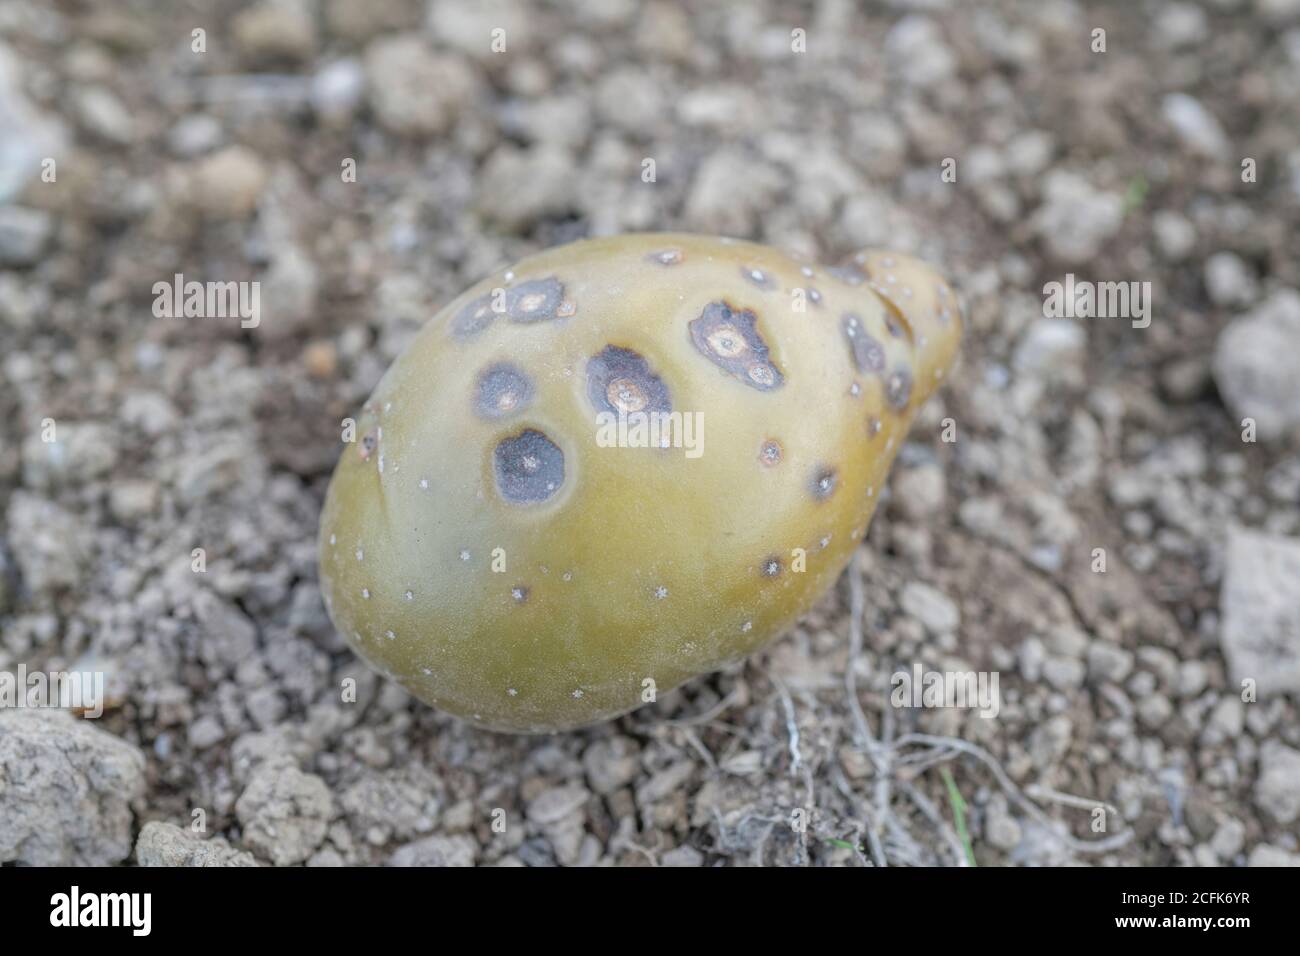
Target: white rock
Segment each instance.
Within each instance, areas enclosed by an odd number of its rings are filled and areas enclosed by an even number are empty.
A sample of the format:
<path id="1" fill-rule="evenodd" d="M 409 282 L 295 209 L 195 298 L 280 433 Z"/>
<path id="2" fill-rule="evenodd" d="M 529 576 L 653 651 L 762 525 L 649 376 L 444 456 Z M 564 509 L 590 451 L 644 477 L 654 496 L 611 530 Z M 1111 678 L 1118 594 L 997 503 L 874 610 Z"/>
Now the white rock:
<path id="1" fill-rule="evenodd" d="M 1258 282 L 1252 269 L 1236 254 L 1227 251 L 1214 254 L 1205 261 L 1204 279 L 1207 292 L 1214 303 L 1221 306 L 1244 306 L 1253 301 L 1258 293 Z"/>
<path id="2" fill-rule="evenodd" d="M 1123 201 L 1119 195 L 1099 190 L 1081 176 L 1065 170 L 1057 170 L 1048 174 L 1044 187 L 1044 201 L 1033 217 L 1034 225 L 1050 253 L 1061 262 L 1069 264 L 1088 262 L 1098 254 L 1106 242 L 1117 234 L 1122 224 L 1124 212 Z"/>
<path id="3" fill-rule="evenodd" d="M 953 633 L 960 625 L 960 612 L 956 604 L 942 592 L 930 585 L 923 582 L 913 581 L 905 585 L 900 596 L 900 604 L 905 612 L 922 623 L 933 634 Z"/>
<path id="4" fill-rule="evenodd" d="M 1257 682 L 1260 698 L 1279 693 L 1300 691 L 1300 572 L 1300 540 L 1233 528 L 1229 533 L 1225 559 L 1225 571 L 1220 599 L 1223 650 L 1234 682 L 1251 679 Z"/>
<path id="5" fill-rule="evenodd" d="M 1275 293 L 1254 309 L 1231 323 L 1221 332 L 1215 347 L 1212 369 L 1218 388 L 1236 421 L 1249 417 L 1255 421 L 1258 438 L 1266 441 L 1280 438 L 1300 426 L 1300 375 L 1296 374 L 1295 349 L 1300 337 L 1300 293 L 1286 288 Z"/>
<path id="6" fill-rule="evenodd" d="M 1300 752 L 1271 739 L 1261 747 L 1259 758 L 1259 776 L 1255 789 L 1255 802 L 1267 815 L 1280 824 L 1290 824 L 1300 817 Z"/>
<path id="7" fill-rule="evenodd" d="M 1218 120 L 1196 99 L 1184 93 L 1170 93 L 1162 101 L 1162 114 L 1182 141 L 1191 149 L 1209 158 L 1221 158 L 1229 151 L 1229 142 L 1227 136 Z"/>
<path id="8" fill-rule="evenodd" d="M 34 866 L 103 866 L 121 861 L 131 853 L 132 804 L 140 799 L 145 789 L 145 758 L 138 748 L 64 711 L 0 708 L 0 863 L 13 861 Z"/>

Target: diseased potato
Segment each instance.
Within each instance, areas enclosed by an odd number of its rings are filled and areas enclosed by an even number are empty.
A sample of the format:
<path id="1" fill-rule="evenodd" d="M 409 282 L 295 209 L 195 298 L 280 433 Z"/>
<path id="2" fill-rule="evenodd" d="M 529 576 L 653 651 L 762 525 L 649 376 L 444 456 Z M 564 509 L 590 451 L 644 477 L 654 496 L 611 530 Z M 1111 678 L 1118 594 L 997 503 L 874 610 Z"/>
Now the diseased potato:
<path id="1" fill-rule="evenodd" d="M 331 619 L 362 657 L 421 699 L 484 727 L 525 733 L 561 730 L 613 717 L 698 675 L 745 657 L 785 628 L 836 580 L 868 526 L 888 470 L 917 408 L 941 382 L 956 354 L 962 322 L 954 293 L 932 267 L 903 255 L 865 252 L 840 269 L 805 265 L 776 250 L 744 242 L 690 235 L 646 234 L 579 242 L 535 255 L 477 284 L 438 313 L 386 373 L 358 419 L 356 442 L 346 447 L 332 479 L 320 525 L 321 582 Z"/>

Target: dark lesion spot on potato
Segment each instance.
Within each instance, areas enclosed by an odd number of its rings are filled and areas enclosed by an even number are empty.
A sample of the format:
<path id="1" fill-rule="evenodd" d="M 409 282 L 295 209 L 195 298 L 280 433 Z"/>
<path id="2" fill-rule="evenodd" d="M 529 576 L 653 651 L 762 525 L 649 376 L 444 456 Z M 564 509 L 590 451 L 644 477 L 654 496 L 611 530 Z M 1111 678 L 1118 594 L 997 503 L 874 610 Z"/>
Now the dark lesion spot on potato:
<path id="1" fill-rule="evenodd" d="M 453 319 L 451 328 L 454 335 L 459 338 L 467 338 L 482 332 L 495 320 L 496 314 L 493 308 L 492 295 L 489 293 L 471 301 L 461 308 Z"/>
<path id="2" fill-rule="evenodd" d="M 689 322 L 689 331 L 693 345 L 699 352 L 724 371 L 748 385 L 761 391 L 769 391 L 780 387 L 784 381 L 783 375 L 769 357 L 768 347 L 756 328 L 757 318 L 751 310 L 735 310 L 726 302 L 718 301 L 707 304 L 699 317 Z"/>
<path id="3" fill-rule="evenodd" d="M 856 313 L 844 313 L 841 322 L 841 326 L 845 339 L 849 346 L 851 357 L 855 368 L 864 373 L 879 373 L 884 370 L 886 362 L 885 352 L 880 342 L 867 333 L 862 319 Z"/>
<path id="4" fill-rule="evenodd" d="M 525 408 L 531 403 L 534 393 L 533 384 L 524 372 L 508 362 L 498 362 L 484 369 L 478 378 L 475 405 L 477 412 L 484 418 L 497 419 L 506 417 Z"/>
<path id="5" fill-rule="evenodd" d="M 900 411 L 906 408 L 911 396 L 913 381 L 910 370 L 905 366 L 900 365 L 895 367 L 886 380 L 885 387 L 886 399 L 894 409 Z"/>
<path id="6" fill-rule="evenodd" d="M 553 320 L 573 313 L 573 306 L 564 300 L 564 286 L 556 277 L 525 281 L 507 290 L 505 300 L 506 312 L 512 322 L 526 324 Z"/>
<path id="7" fill-rule="evenodd" d="M 587 362 L 587 386 L 589 398 L 598 411 L 615 414 L 648 413 L 669 413 L 672 407 L 668 389 L 660 377 L 653 372 L 645 358 L 633 350 L 609 344 Z"/>
<path id="8" fill-rule="evenodd" d="M 516 585 L 511 588 L 511 597 L 514 602 L 518 604 L 522 604 L 527 602 L 529 596 L 530 590 L 526 585 Z"/>
<path id="9" fill-rule="evenodd" d="M 809 485 L 809 489 L 815 499 L 820 501 L 828 499 L 834 492 L 838 483 L 838 474 L 835 468 L 828 466 L 819 466 L 813 475 Z"/>
<path id="10" fill-rule="evenodd" d="M 358 445 L 358 451 L 360 458 L 364 461 L 368 460 L 378 444 L 377 429 L 372 427 L 364 435 Z"/>
<path id="11" fill-rule="evenodd" d="M 497 486 L 503 498 L 513 503 L 526 504 L 537 503 L 547 500 L 562 486 L 565 476 L 564 455 L 560 448 L 538 429 L 525 429 L 517 435 L 504 439 L 498 443 L 494 451 L 494 469 Z"/>
<path id="12" fill-rule="evenodd" d="M 774 439 L 767 439 L 761 444 L 758 457 L 761 464 L 768 467 L 773 467 L 779 464 L 783 457 L 783 449 L 780 443 Z"/>
<path id="13" fill-rule="evenodd" d="M 780 576 L 783 570 L 783 566 L 780 557 L 776 555 L 770 555 L 762 560 L 759 570 L 761 576 L 767 578 L 775 578 Z"/>
<path id="14" fill-rule="evenodd" d="M 649 254 L 646 258 L 647 260 L 663 266 L 670 266 L 680 264 L 684 259 L 684 255 L 680 250 L 674 249 L 668 249 Z"/>

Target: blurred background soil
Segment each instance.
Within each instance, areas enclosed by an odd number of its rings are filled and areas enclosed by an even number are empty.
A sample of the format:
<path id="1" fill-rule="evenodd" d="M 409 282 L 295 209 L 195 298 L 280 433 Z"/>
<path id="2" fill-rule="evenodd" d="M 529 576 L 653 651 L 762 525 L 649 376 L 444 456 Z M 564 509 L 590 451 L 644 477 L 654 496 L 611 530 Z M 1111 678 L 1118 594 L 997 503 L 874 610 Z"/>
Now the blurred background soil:
<path id="1" fill-rule="evenodd" d="M 1241 865 L 1300 862 L 1300 84 L 1300 0 L 754 2 L 271 0 L 250 4 L 0 0 L 0 670 L 92 668 L 108 673 L 114 706 L 97 722 L 48 711 L 0 710 L 0 861 L 25 863 L 810 865 L 945 864 Z M 661 228 L 748 237 L 826 261 L 882 244 L 940 263 L 961 290 L 970 324 L 963 364 L 915 425 L 855 569 L 793 631 L 739 669 L 699 680 L 624 719 L 583 732 L 527 739 L 477 732 L 412 700 L 349 653 L 326 619 L 315 575 L 317 515 L 345 416 L 354 414 L 393 357 L 441 304 L 501 263 L 581 237 Z M 1001 713 L 891 707 L 888 675 L 914 666 L 999 672 Z M 264 321 L 155 318 L 152 288 L 177 273 L 198 281 L 259 280 Z M 1151 322 L 1044 317 L 1043 285 L 1065 278 L 1152 283 Z"/>

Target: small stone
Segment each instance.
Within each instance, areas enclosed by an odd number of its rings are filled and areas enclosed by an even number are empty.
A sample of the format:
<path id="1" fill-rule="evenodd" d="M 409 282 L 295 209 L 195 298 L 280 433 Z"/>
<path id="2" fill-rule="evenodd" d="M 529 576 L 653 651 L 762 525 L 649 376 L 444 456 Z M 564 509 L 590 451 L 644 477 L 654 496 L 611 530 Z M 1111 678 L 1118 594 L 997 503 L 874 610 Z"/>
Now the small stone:
<path id="1" fill-rule="evenodd" d="M 81 126 L 92 135 L 102 140 L 119 145 L 128 145 L 135 138 L 135 122 L 133 116 L 116 96 L 105 87 L 95 86 L 78 90 L 74 95 L 73 101 L 74 111 Z"/>
<path id="2" fill-rule="evenodd" d="M 1183 261 L 1193 250 L 1196 242 L 1196 233 L 1194 225 L 1185 217 L 1180 214 L 1166 210 L 1160 210 L 1153 218 L 1152 225 L 1157 245 L 1164 257 L 1173 262 Z"/>
<path id="3" fill-rule="evenodd" d="M 1249 418 L 1254 419 L 1258 439 L 1266 441 L 1279 439 L 1300 427 L 1300 377 L 1295 374 L 1293 351 L 1295 342 L 1300 339 L 1300 292 L 1286 288 L 1275 293 L 1250 312 L 1234 320 L 1220 333 L 1214 352 L 1213 371 L 1216 384 L 1236 422 Z"/>
<path id="4" fill-rule="evenodd" d="M 256 852 L 279 866 L 302 863 L 323 843 L 334 812 L 333 800 L 328 787 L 320 777 L 305 773 L 282 760 L 271 760 L 255 771 L 235 805 L 235 811 L 243 829 L 243 841 Z"/>
<path id="5" fill-rule="evenodd" d="M 1081 176 L 1064 170 L 1057 170 L 1048 174 L 1044 187 L 1044 201 L 1033 217 L 1035 227 L 1052 256 L 1064 264 L 1083 264 L 1093 259 L 1107 242 L 1117 234 L 1122 224 L 1124 212 L 1123 200 L 1118 194 L 1099 190 Z"/>
<path id="6" fill-rule="evenodd" d="M 199 209 L 213 218 L 239 220 L 247 218 L 255 210 L 267 180 L 267 172 L 257 155 L 245 147 L 236 145 L 227 147 L 199 161 L 193 171 L 192 200 Z"/>
<path id="7" fill-rule="evenodd" d="M 556 787 L 545 790 L 530 802 L 525 810 L 529 820 L 543 826 L 554 824 L 581 810 L 590 798 L 590 794 L 585 787 L 576 784 L 562 787 Z"/>
<path id="8" fill-rule="evenodd" d="M 1044 662 L 1042 670 L 1044 678 L 1054 688 L 1061 691 L 1071 690 L 1082 686 L 1085 674 L 1085 667 L 1082 661 L 1069 658 L 1052 656 Z"/>
<path id="9" fill-rule="evenodd" d="M 144 867 L 256 867 L 258 863 L 251 854 L 233 848 L 222 838 L 202 839 L 191 832 L 169 823 L 154 821 L 144 825 L 136 842 L 135 853 L 138 865 Z"/>
<path id="10" fill-rule="evenodd" d="M 639 749 L 634 741 L 624 736 L 597 739 L 587 747 L 583 754 L 583 764 L 589 784 L 596 793 L 606 796 L 625 786 L 635 778 L 639 767 Z"/>
<path id="11" fill-rule="evenodd" d="M 210 152 L 222 144 L 224 132 L 220 122 L 215 118 L 206 114 L 191 114 L 180 118 L 172 128 L 168 136 L 169 147 L 174 154 L 181 157 L 191 158 Z"/>
<path id="12" fill-rule="evenodd" d="M 103 866 L 123 861 L 131 852 L 132 805 L 142 798 L 145 788 L 145 757 L 136 747 L 62 710 L 0 708 L 0 862 L 13 862 L 33 866 Z"/>
<path id="13" fill-rule="evenodd" d="M 303 350 L 302 357 L 303 364 L 309 374 L 314 378 L 325 380 L 333 378 L 337 373 L 339 364 L 337 348 L 331 341 L 317 341 L 311 343 Z"/>
<path id="14" fill-rule="evenodd" d="M 985 821 L 984 835 L 989 844 L 1005 852 L 1010 852 L 1020 844 L 1023 834 L 1020 824 L 1008 811 L 1004 800 L 993 800 L 989 804 Z"/>
<path id="15" fill-rule="evenodd" d="M 512 231 L 523 231 L 542 219 L 566 215 L 574 209 L 577 199 L 575 190 L 574 161 L 567 149 L 551 144 L 540 144 L 524 151 L 509 144 L 498 147 L 489 158 L 481 174 L 481 185 L 477 195 L 477 209 L 483 217 Z"/>
<path id="16" fill-rule="evenodd" d="M 1256 784 L 1254 796 L 1256 804 L 1272 819 L 1280 824 L 1290 824 L 1300 817 L 1300 752 L 1274 740 L 1268 740 L 1261 746 L 1259 756 L 1259 777 Z"/>
<path id="17" fill-rule="evenodd" d="M 1078 322 L 1062 318 L 1043 318 L 1031 322 L 1017 345 L 1013 361 L 1016 370 L 1046 382 L 1068 384 L 1078 387 L 1085 379 L 1084 364 L 1086 359 L 1087 333 Z"/>
<path id="18" fill-rule="evenodd" d="M 703 853 L 692 847 L 685 844 L 663 854 L 660 858 L 660 865 L 666 867 L 701 867 L 704 863 Z"/>
<path id="19" fill-rule="evenodd" d="M 18 489 L 10 498 L 7 514 L 8 537 L 22 579 L 33 594 L 47 596 L 51 592 L 78 586 L 90 550 L 83 522 L 66 510 L 52 502 Z"/>
<path id="20" fill-rule="evenodd" d="M 399 847 L 389 859 L 388 865 L 396 867 L 474 867 L 480 849 L 476 841 L 468 835 L 459 834 L 448 836 L 431 836 Z"/>
<path id="21" fill-rule="evenodd" d="M 922 623 L 931 634 L 937 635 L 955 632 L 960 624 L 961 616 L 957 605 L 940 590 L 924 582 L 912 581 L 905 585 L 900 596 L 900 605 L 905 612 Z"/>
<path id="22" fill-rule="evenodd" d="M 1204 268 L 1204 279 L 1206 288 L 1211 300 L 1217 305 L 1227 307 L 1247 305 L 1255 299 L 1258 293 L 1258 282 L 1252 269 L 1236 254 L 1227 251 L 1215 253 L 1206 260 Z"/>
<path id="23" fill-rule="evenodd" d="M 1134 655 L 1125 649 L 1105 641 L 1097 640 L 1090 643 L 1087 655 L 1088 672 L 1089 678 L 1095 681 L 1119 683 L 1125 680 L 1131 671 L 1134 663 Z"/>
<path id="24" fill-rule="evenodd" d="M 751 235 L 761 218 L 769 210 L 786 183 L 785 178 L 777 169 L 754 156 L 735 149 L 723 149 L 710 154 L 696 171 L 686 201 L 686 218 L 694 228 L 722 235 Z"/>
<path id="25" fill-rule="evenodd" d="M 0 206 L 0 267 L 27 267 L 37 264 L 45 251 L 53 234 L 54 222 L 52 216 L 45 211 L 18 206 Z"/>
<path id="26" fill-rule="evenodd" d="M 380 125 L 396 135 L 420 138 L 442 135 L 450 129 L 464 108 L 469 108 L 477 96 L 479 83 L 472 66 L 458 56 L 435 53 L 428 43 L 416 35 L 378 38 L 367 47 L 364 59 L 366 79 L 370 104 Z"/>
<path id="27" fill-rule="evenodd" d="M 1227 136 L 1218 120 L 1196 99 L 1184 93 L 1170 93 L 1162 100 L 1162 114 L 1184 144 L 1207 158 L 1222 158 L 1230 148 Z"/>
<path id="28" fill-rule="evenodd" d="M 364 68 L 360 61 L 354 58 L 345 58 L 326 64 L 313 76 L 310 95 L 313 108 L 320 119 L 328 125 L 342 126 L 351 121 L 365 97 L 366 76 Z"/>
<path id="29" fill-rule="evenodd" d="M 311 11 L 302 0 L 268 0 L 240 10 L 231 21 L 231 31 L 235 45 L 243 61 L 253 67 L 284 62 L 298 63 L 309 60 L 315 52 L 317 41 L 315 22 Z"/>
<path id="30" fill-rule="evenodd" d="M 885 36 L 884 45 L 887 63 L 901 75 L 907 84 L 923 89 L 928 88 L 952 77 L 956 71 L 956 61 L 945 44 L 942 34 L 933 19 L 918 15 L 908 15 L 899 20 Z"/>
<path id="31" fill-rule="evenodd" d="M 159 488 L 158 483 L 145 479 L 119 481 L 112 484 L 109 495 L 109 507 L 115 519 L 124 524 L 133 524 L 153 513 L 157 507 L 159 498 Z"/>
<path id="32" fill-rule="evenodd" d="M 915 467 L 900 468 L 893 479 L 893 499 L 902 515 L 911 521 L 920 522 L 930 520 L 940 513 L 945 505 L 947 488 L 943 471 L 937 464 L 926 464 Z"/>
<path id="33" fill-rule="evenodd" d="M 1251 867 L 1300 867 L 1300 853 L 1293 852 L 1267 844 L 1256 845 L 1248 857 L 1247 865 Z"/>
<path id="34" fill-rule="evenodd" d="M 1233 817 L 1225 817 L 1218 826 L 1210 841 L 1211 847 L 1221 860 L 1230 861 L 1243 851 L 1246 835 L 1246 827 L 1241 821 Z"/>
<path id="35" fill-rule="evenodd" d="M 1279 693 L 1300 691 L 1300 587 L 1300 540 L 1237 528 L 1229 530 L 1220 600 L 1222 645 L 1233 682 L 1240 688 L 1242 680 L 1255 680 L 1261 699 Z"/>

